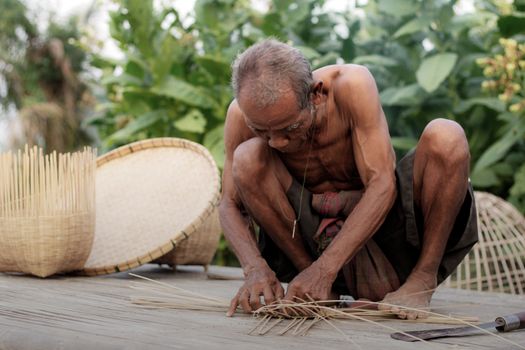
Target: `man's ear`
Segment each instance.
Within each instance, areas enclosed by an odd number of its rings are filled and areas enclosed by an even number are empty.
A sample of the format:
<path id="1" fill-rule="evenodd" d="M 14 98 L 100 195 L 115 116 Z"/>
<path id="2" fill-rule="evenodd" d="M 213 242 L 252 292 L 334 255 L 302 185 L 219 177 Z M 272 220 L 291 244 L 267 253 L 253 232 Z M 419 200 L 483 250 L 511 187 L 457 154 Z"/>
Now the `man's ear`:
<path id="1" fill-rule="evenodd" d="M 310 93 L 311 95 L 311 100 L 314 105 L 318 105 L 322 102 L 323 92 L 323 84 L 322 80 L 317 80 L 312 84 Z"/>

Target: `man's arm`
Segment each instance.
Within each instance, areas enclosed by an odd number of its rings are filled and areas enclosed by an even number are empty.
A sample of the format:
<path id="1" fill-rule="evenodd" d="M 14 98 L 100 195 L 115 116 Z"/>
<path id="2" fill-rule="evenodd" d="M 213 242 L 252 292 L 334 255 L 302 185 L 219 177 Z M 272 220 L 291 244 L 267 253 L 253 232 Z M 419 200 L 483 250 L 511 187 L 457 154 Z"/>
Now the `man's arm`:
<path id="1" fill-rule="evenodd" d="M 222 180 L 222 196 L 219 208 L 220 221 L 226 238 L 240 262 L 244 272 L 246 282 L 239 290 L 237 294 L 232 300 L 227 316 L 231 316 L 239 304 L 247 311 L 251 311 L 260 307 L 259 297 L 263 294 L 267 304 L 283 296 L 283 290 L 273 271 L 269 267 L 261 255 L 254 236 L 250 231 L 248 222 L 241 212 L 242 204 L 233 180 L 232 169 L 234 151 L 238 145 L 253 136 L 244 123 L 242 114 L 235 100 L 230 105 L 227 114 L 224 138 L 226 154 Z"/>
<path id="2" fill-rule="evenodd" d="M 322 254 L 311 266 L 296 277 L 289 285 L 285 299 L 303 298 L 324 299 L 329 298 L 332 284 L 341 268 L 362 248 L 382 224 L 396 197 L 395 156 L 391 144 L 386 119 L 382 110 L 376 85 L 372 75 L 365 67 L 354 65 L 343 66 L 339 77 L 334 82 L 334 98 L 342 117 L 349 123 L 356 166 L 365 189 L 363 195 L 347 218 L 341 230 Z"/>
<path id="3" fill-rule="evenodd" d="M 365 190 L 361 198 L 346 220 L 341 230 L 319 259 L 321 265 L 326 267 L 326 272 L 335 276 L 345 263 L 349 261 L 366 243 L 382 224 L 396 197 L 395 156 L 390 140 L 387 122 L 380 103 L 378 91 L 374 79 L 368 70 L 361 66 L 351 65 L 343 68 L 342 76 L 338 79 L 335 88 L 335 99 L 343 118 L 350 121 L 355 163 L 364 186 Z"/>

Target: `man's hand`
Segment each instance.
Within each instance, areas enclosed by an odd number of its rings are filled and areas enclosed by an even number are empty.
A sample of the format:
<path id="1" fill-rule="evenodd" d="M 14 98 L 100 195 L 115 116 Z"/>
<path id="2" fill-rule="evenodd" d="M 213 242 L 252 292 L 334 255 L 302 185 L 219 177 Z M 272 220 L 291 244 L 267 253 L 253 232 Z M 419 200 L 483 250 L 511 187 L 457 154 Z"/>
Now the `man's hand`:
<path id="1" fill-rule="evenodd" d="M 240 304 L 245 312 L 249 313 L 256 310 L 261 307 L 260 297 L 262 294 L 266 305 L 270 304 L 277 300 L 281 299 L 284 295 L 284 291 L 274 272 L 269 267 L 265 266 L 252 269 L 251 271 L 246 274 L 245 282 L 231 302 L 230 307 L 226 315 L 229 317 L 234 314 L 238 305 Z"/>
<path id="2" fill-rule="evenodd" d="M 339 298 L 331 290 L 334 281 L 336 276 L 333 276 L 322 267 L 318 260 L 300 273 L 291 281 L 288 287 L 287 292 L 283 300 L 286 301 L 295 301 L 302 300 L 306 301 L 319 300 L 334 300 Z"/>

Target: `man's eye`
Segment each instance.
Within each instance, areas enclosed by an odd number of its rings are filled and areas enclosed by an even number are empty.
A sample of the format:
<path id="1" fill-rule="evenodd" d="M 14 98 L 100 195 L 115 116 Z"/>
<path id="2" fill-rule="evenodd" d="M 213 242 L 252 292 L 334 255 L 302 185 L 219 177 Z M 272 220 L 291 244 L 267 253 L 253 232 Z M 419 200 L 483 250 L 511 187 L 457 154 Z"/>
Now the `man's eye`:
<path id="1" fill-rule="evenodd" d="M 300 122 L 296 122 L 298 123 L 295 123 L 291 125 L 286 128 L 286 131 L 292 131 L 298 129 L 300 125 Z"/>

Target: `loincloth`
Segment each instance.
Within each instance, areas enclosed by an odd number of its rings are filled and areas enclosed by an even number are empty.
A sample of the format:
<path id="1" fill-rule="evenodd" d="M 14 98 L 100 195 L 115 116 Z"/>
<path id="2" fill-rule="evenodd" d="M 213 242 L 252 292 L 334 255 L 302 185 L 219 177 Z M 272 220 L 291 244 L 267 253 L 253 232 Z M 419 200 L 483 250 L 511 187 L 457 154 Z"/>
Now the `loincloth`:
<path id="1" fill-rule="evenodd" d="M 333 286 L 334 293 L 349 294 L 356 298 L 367 298 L 373 300 L 381 300 L 386 293 L 396 289 L 407 279 L 418 259 L 421 250 L 423 230 L 423 215 L 414 204 L 413 193 L 413 168 L 414 152 L 412 151 L 400 160 L 396 168 L 396 178 L 398 194 L 394 204 L 380 227 L 369 242 L 342 268 Z M 297 214 L 301 205 L 301 218 L 298 224 L 305 247 L 313 259 L 317 259 L 338 232 L 344 222 L 344 218 L 327 218 L 312 208 L 312 193 L 305 189 L 303 193 L 303 200 L 300 204 L 301 185 L 295 179 L 287 193 L 288 199 Z M 451 274 L 478 239 L 476 211 L 472 187 L 469 182 L 469 188 L 450 235 L 438 272 L 438 284 Z M 258 243 L 261 253 L 281 282 L 289 282 L 299 273 L 287 257 L 261 228 L 259 234 Z"/>

